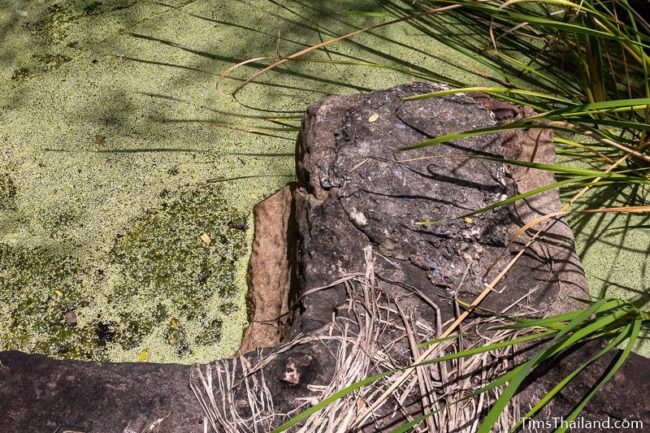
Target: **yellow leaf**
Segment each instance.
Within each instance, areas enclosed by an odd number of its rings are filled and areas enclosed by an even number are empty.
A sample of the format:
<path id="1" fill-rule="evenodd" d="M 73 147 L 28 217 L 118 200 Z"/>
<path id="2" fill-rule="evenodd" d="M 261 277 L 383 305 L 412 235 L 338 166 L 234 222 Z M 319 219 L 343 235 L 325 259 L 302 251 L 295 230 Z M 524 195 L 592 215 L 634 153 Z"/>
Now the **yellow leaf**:
<path id="1" fill-rule="evenodd" d="M 148 359 L 148 348 L 144 348 L 138 356 L 138 360 L 141 362 L 146 362 Z"/>
<path id="2" fill-rule="evenodd" d="M 379 116 L 376 112 L 369 117 L 368 121 L 372 123 L 378 120 Z"/>
<path id="3" fill-rule="evenodd" d="M 468 224 L 472 224 L 473 222 L 473 218 L 469 217 L 464 217 L 464 221 Z"/>
<path id="4" fill-rule="evenodd" d="M 210 245 L 212 241 L 210 237 L 207 233 L 203 233 L 200 237 L 201 241 L 208 246 Z"/>
<path id="5" fill-rule="evenodd" d="M 170 325 L 173 327 L 177 327 L 179 325 L 180 321 L 176 318 L 172 318 L 170 321 Z"/>
<path id="6" fill-rule="evenodd" d="M 64 293 L 59 290 L 55 290 L 54 293 L 59 297 L 63 297 L 64 295 Z"/>

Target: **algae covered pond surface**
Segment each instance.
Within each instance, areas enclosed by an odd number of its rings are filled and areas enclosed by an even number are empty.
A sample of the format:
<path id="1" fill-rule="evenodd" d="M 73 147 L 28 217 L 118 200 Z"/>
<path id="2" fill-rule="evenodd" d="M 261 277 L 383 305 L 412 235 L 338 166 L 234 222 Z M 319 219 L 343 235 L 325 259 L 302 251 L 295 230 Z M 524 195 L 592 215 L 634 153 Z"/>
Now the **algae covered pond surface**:
<path id="1" fill-rule="evenodd" d="M 246 268 L 253 231 L 252 206 L 294 178 L 294 144 L 302 113 L 309 104 L 332 94 L 358 93 L 415 80 L 434 81 L 462 79 L 477 81 L 470 67 L 452 67 L 459 55 L 408 24 L 386 27 L 309 55 L 304 61 L 288 63 L 247 87 L 234 99 L 227 95 L 252 73 L 273 60 L 354 28 L 376 23 L 376 17 L 341 12 L 377 9 L 376 1 L 284 2 L 261 0 L 172 0 L 164 2 L 128 0 L 0 1 L 0 350 L 21 350 L 65 358 L 123 361 L 188 362 L 213 360 L 236 352 L 246 320 Z M 625 260 L 634 270 L 606 275 L 630 287 L 647 280 L 642 244 L 647 237 L 636 237 L 635 254 L 625 249 L 616 260 Z M 611 246 L 578 237 L 588 248 L 588 263 L 594 263 L 591 282 L 602 285 L 602 258 Z M 256 59 L 222 82 L 219 75 L 233 65 L 249 59 Z M 392 66 L 388 68 L 369 67 L 366 62 Z"/>
<path id="2" fill-rule="evenodd" d="M 369 19 L 343 17 L 321 6 L 298 2 L 244 1 L 1 1 L 0 5 L 0 303 L 0 350 L 14 349 L 66 358 L 126 361 L 192 362 L 215 359 L 235 353 L 247 319 L 245 301 L 247 257 L 252 239 L 252 205 L 292 180 L 294 143 L 301 114 L 307 105 L 328 95 L 366 91 L 400 83 L 409 77 L 393 70 L 377 74 L 354 65 L 301 62 L 287 66 L 239 94 L 237 102 L 226 94 L 254 69 L 247 68 L 217 86 L 220 72 L 247 58 L 284 56 L 331 33 Z M 431 65 L 440 62 L 420 51 L 396 47 L 368 54 L 374 61 L 389 62 L 396 52 Z M 356 40 L 356 45 L 411 38 L 412 30 L 395 28 Z M 347 56 L 358 46 L 343 44 L 318 57 Z M 374 2 L 338 2 L 347 8 L 374 7 Z"/>

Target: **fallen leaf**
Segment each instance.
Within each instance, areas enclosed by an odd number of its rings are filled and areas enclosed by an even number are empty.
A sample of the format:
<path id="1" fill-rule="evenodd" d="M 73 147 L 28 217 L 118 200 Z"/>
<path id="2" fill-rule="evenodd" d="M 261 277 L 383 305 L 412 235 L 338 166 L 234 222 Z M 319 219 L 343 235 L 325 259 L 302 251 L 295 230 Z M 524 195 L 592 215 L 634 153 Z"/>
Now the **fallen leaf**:
<path id="1" fill-rule="evenodd" d="M 368 121 L 372 123 L 378 120 L 379 116 L 376 112 L 369 117 Z"/>
<path id="2" fill-rule="evenodd" d="M 105 146 L 106 142 L 106 137 L 98 134 L 98 135 L 95 136 L 95 143 L 101 146 Z"/>
<path id="3" fill-rule="evenodd" d="M 144 348 L 138 356 L 138 360 L 141 362 L 146 362 L 148 359 L 148 348 Z"/>
<path id="4" fill-rule="evenodd" d="M 473 222 L 473 218 L 469 217 L 464 217 L 464 221 L 468 224 L 472 224 Z"/>
<path id="5" fill-rule="evenodd" d="M 63 292 L 62 292 L 59 290 L 54 290 L 54 292 L 58 297 L 62 297 L 64 296 Z"/>
<path id="6" fill-rule="evenodd" d="M 177 327 L 179 325 L 180 321 L 176 318 L 172 318 L 170 321 L 170 325 L 173 327 Z"/>
<path id="7" fill-rule="evenodd" d="M 210 245 L 212 241 L 210 237 L 207 233 L 203 233 L 200 237 L 201 241 L 208 246 Z"/>

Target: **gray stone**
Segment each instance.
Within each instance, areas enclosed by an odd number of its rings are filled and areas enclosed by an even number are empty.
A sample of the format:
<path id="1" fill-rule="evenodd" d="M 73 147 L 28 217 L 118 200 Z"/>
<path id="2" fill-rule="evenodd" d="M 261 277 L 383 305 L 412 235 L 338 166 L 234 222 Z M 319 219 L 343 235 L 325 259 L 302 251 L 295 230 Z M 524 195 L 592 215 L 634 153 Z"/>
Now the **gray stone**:
<path id="1" fill-rule="evenodd" d="M 41 355 L 30 355 L 14 351 L 0 352 L 0 431 L 8 432 L 38 433 L 71 431 L 83 433 L 122 433 L 130 431 L 140 432 L 151 426 L 156 426 L 150 432 L 165 433 L 178 432 L 203 433 L 203 414 L 188 384 L 190 367 L 181 365 L 136 363 L 104 363 L 54 360 Z"/>
<path id="2" fill-rule="evenodd" d="M 500 272 L 528 239 L 525 235 L 503 254 L 517 228 L 542 214 L 560 209 L 557 191 L 552 191 L 509 207 L 502 207 L 465 219 L 460 216 L 498 202 L 515 193 L 523 192 L 553 182 L 553 175 L 536 169 L 523 172 L 515 167 L 473 156 L 527 158 L 531 142 L 529 136 L 488 134 L 407 152 L 399 150 L 440 135 L 496 125 L 496 116 L 488 109 L 494 102 L 486 98 L 462 95 L 403 102 L 404 97 L 440 90 L 439 86 L 417 83 L 349 99 L 331 98 L 309 108 L 298 143 L 298 177 L 300 185 L 295 197 L 301 244 L 299 275 L 301 291 L 328 285 L 345 273 L 360 272 L 364 265 L 362 250 L 372 244 L 380 256 L 375 269 L 379 278 L 388 285 L 417 287 L 441 308 L 444 321 L 453 315 L 451 299 L 457 292 L 460 298 L 469 302 Z M 488 297 L 481 306 L 493 310 L 500 310 L 530 292 L 529 301 L 532 306 L 543 306 L 542 312 L 558 312 L 569 307 L 571 296 L 586 297 L 586 284 L 573 247 L 573 236 L 560 218 L 552 225 L 563 228 L 546 234 L 517 263 L 499 286 L 507 289 L 506 295 Z M 336 306 L 345 303 L 344 288 L 322 291 L 303 299 L 301 317 L 295 324 L 296 332 L 309 332 L 330 321 Z M 534 161 L 552 163 L 553 145 L 545 132 Z M 432 225 L 419 225 L 425 221 L 438 221 Z M 516 107 L 508 106 L 514 116 Z"/>

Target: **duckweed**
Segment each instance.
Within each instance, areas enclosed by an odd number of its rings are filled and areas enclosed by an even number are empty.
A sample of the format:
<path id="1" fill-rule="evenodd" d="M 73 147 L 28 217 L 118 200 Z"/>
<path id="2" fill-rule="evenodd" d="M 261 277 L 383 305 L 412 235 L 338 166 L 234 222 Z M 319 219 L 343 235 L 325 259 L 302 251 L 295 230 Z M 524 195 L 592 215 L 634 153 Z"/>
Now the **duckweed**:
<path id="1" fill-rule="evenodd" d="M 102 358 L 95 351 L 95 332 L 91 327 L 72 327 L 66 322 L 65 314 L 69 311 L 75 311 L 88 305 L 92 301 L 88 297 L 88 291 L 84 289 L 84 283 L 88 276 L 74 259 L 67 257 L 61 257 L 42 248 L 28 249 L 0 244 L 0 316 L 0 350 L 17 349 L 33 352 L 49 354 L 56 357 L 85 359 Z"/>
<path id="2" fill-rule="evenodd" d="M 0 210 L 11 210 L 15 208 L 16 188 L 9 174 L 5 173 L 0 173 Z"/>
<path id="3" fill-rule="evenodd" d="M 197 344 L 204 345 L 211 345 L 217 343 L 221 339 L 222 335 L 223 322 L 221 318 L 216 318 L 209 322 L 206 327 L 203 328 L 201 332 L 196 339 Z"/>
<path id="4" fill-rule="evenodd" d="M 17 349 L 64 358 L 110 360 L 110 350 L 135 351 L 153 338 L 168 346 L 180 357 L 191 355 L 197 346 L 218 344 L 222 336 L 223 318 L 239 311 L 238 301 L 232 298 L 240 292 L 234 279 L 237 263 L 246 253 L 245 233 L 228 227 L 232 219 L 246 217 L 228 207 L 219 188 L 200 186 L 167 193 L 162 203 L 127 224 L 124 231 L 116 236 L 104 262 L 85 269 L 76 258 L 42 248 L 31 249 L 0 243 L 0 350 Z M 51 233 L 65 233 L 65 227 L 74 221 L 76 213 L 63 210 L 51 218 Z M 8 176 L 0 176 L 0 203 L 5 203 L 16 194 Z M 64 315 L 72 310 L 80 320 L 76 326 L 71 326 Z M 209 245 L 201 239 L 204 233 L 210 237 Z M 96 307 L 102 303 L 110 307 Z"/>
<path id="5" fill-rule="evenodd" d="M 115 339 L 126 348 L 134 347 L 159 324 L 174 322 L 165 332 L 165 341 L 175 346 L 177 351 L 185 352 L 190 349 L 190 345 L 213 344 L 218 342 L 221 333 L 210 332 L 210 338 L 205 338 L 202 329 L 215 327 L 215 323 L 221 323 L 220 315 L 229 314 L 237 310 L 232 305 L 231 298 L 240 291 L 234 280 L 237 262 L 246 252 L 245 235 L 241 232 L 231 229 L 228 224 L 233 217 L 243 218 L 228 207 L 220 192 L 210 186 L 197 189 L 182 191 L 177 199 L 164 201 L 158 209 L 149 212 L 130 224 L 130 229 L 116 240 L 110 254 L 110 264 L 116 266 L 123 278 L 113 289 L 114 303 L 121 311 Z M 196 333 L 192 336 L 185 328 L 186 322 L 195 325 Z M 205 233 L 211 239 L 209 245 L 201 239 Z"/>

